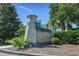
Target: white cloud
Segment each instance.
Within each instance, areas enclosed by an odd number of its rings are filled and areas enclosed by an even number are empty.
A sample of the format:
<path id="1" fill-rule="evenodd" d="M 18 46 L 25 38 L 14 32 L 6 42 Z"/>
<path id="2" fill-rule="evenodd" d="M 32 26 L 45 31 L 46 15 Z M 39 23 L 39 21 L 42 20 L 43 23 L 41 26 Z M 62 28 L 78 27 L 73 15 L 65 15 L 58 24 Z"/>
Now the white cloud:
<path id="1" fill-rule="evenodd" d="M 34 12 L 30 9 L 26 7 L 22 6 L 18 6 L 18 7 L 27 11 L 31 13 L 32 14 L 34 14 Z"/>

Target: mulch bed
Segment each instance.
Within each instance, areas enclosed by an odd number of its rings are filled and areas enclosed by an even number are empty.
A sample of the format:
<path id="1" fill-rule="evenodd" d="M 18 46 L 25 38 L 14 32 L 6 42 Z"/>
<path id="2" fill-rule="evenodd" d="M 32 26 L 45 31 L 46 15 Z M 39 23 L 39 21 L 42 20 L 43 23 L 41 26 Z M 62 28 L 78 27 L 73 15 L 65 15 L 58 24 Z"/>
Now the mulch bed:
<path id="1" fill-rule="evenodd" d="M 51 55 L 64 56 L 79 56 L 79 45 L 72 45 L 66 44 L 64 45 L 50 45 L 39 47 L 26 48 L 23 50 L 19 50 L 20 52 L 25 53 L 33 53 L 40 54 Z M 11 47 L 13 48 L 7 48 L 7 50 L 16 51 L 18 51 L 16 47 Z"/>

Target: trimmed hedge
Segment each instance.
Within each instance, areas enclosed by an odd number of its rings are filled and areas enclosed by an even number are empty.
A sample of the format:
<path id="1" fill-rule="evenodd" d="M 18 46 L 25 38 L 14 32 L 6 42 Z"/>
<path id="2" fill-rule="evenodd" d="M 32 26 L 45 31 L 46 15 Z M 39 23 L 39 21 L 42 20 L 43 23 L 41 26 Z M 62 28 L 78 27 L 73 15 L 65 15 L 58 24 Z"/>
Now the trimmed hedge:
<path id="1" fill-rule="evenodd" d="M 52 38 L 55 37 L 61 39 L 61 40 L 63 43 L 64 44 L 79 44 L 79 30 L 69 30 L 69 31 L 57 32 L 53 32 L 52 34 Z"/>

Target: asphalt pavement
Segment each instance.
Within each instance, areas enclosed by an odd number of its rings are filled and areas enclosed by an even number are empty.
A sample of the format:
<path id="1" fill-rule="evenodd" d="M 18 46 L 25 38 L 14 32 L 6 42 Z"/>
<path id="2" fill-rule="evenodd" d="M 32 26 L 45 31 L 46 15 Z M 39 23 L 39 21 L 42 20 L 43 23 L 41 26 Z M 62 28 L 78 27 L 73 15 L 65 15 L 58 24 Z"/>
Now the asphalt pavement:
<path id="1" fill-rule="evenodd" d="M 0 52 L 0 56 L 20 56 L 16 54 L 12 54 Z"/>

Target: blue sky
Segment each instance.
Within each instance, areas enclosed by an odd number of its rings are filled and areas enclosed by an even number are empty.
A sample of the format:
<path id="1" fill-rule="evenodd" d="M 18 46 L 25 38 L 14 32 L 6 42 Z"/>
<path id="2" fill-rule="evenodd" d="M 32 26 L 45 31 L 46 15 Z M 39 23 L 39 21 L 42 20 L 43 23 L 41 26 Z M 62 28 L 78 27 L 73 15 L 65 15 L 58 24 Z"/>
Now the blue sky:
<path id="1" fill-rule="evenodd" d="M 25 24 L 26 24 L 27 20 L 26 16 L 30 14 L 36 14 L 41 21 L 42 19 L 42 23 L 46 23 L 48 21 L 49 17 L 49 4 L 45 3 L 18 3 L 14 4 L 19 17 L 21 21 Z"/>

